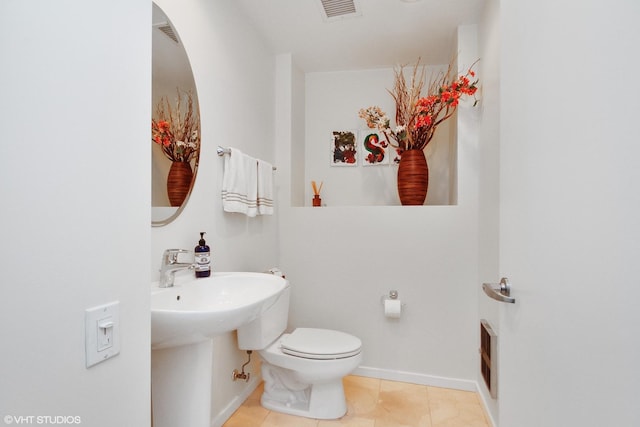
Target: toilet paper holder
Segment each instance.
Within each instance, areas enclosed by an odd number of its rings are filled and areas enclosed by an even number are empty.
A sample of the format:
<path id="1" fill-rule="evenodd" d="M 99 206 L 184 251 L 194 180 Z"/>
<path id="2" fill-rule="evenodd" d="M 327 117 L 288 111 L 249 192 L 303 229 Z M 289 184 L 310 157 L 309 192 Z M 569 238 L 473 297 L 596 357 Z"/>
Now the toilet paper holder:
<path id="1" fill-rule="evenodd" d="M 381 304 L 384 306 L 386 300 L 397 300 L 399 295 L 397 290 L 390 290 L 388 295 L 385 295 L 381 296 Z M 406 304 L 405 303 L 401 303 L 401 307 L 405 308 Z"/>

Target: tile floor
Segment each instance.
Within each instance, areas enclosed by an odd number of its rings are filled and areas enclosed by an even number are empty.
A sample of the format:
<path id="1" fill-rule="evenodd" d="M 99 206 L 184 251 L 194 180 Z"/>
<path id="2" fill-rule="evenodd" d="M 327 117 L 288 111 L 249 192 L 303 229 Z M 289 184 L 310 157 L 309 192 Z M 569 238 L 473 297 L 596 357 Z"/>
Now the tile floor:
<path id="1" fill-rule="evenodd" d="M 260 406 L 261 385 L 222 427 L 322 427 L 339 426 L 362 427 L 490 427 L 477 393 L 404 383 L 357 376 L 349 376 L 344 379 L 344 384 L 348 407 L 347 415 L 338 420 L 315 420 L 272 412 Z"/>

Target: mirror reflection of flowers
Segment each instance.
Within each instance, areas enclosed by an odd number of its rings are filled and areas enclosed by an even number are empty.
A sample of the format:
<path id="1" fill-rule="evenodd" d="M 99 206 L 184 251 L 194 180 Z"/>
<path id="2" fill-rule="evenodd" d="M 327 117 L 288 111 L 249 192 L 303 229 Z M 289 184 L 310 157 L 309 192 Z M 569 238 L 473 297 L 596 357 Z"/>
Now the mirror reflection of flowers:
<path id="1" fill-rule="evenodd" d="M 389 143 L 400 151 L 412 149 L 424 149 L 434 136 L 437 126 L 452 116 L 456 110 L 463 96 L 475 96 L 477 90 L 478 80 L 470 81 L 475 77 L 475 73 L 472 69 L 475 62 L 464 75 L 455 76 L 453 69 L 453 60 L 449 65 L 447 71 L 439 74 L 431 80 L 426 96 L 421 96 L 424 83 L 424 67 L 419 71 L 419 59 L 414 68 L 409 87 L 404 75 L 404 66 L 395 67 L 395 84 L 394 89 L 389 91 L 396 104 L 396 126 L 393 130 L 390 125 L 390 120 L 378 105 L 359 110 L 359 117 L 365 120 L 369 128 L 374 128 L 382 132 Z M 474 106 L 479 102 L 475 99 Z"/>
<path id="2" fill-rule="evenodd" d="M 166 96 L 162 97 L 156 107 L 155 118 L 152 119 L 152 141 L 160 145 L 166 157 L 175 162 L 190 162 L 196 155 L 200 143 L 199 122 L 198 112 L 193 109 L 193 97 L 191 91 L 186 92 L 186 111 L 184 108 L 183 97 L 178 89 L 178 91 L 174 109 Z"/>

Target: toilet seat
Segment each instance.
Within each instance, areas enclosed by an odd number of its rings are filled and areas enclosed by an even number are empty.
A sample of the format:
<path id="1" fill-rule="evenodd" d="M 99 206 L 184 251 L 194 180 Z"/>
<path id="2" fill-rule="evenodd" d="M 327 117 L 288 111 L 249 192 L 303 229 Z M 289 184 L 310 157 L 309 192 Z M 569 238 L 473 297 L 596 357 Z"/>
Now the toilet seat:
<path id="1" fill-rule="evenodd" d="M 325 329 L 307 328 L 298 328 L 290 334 L 283 336 L 280 342 L 282 352 L 289 355 L 299 357 L 318 360 L 328 360 L 352 357 L 360 353 L 362 344 L 360 339 L 351 335 L 338 331 Z"/>

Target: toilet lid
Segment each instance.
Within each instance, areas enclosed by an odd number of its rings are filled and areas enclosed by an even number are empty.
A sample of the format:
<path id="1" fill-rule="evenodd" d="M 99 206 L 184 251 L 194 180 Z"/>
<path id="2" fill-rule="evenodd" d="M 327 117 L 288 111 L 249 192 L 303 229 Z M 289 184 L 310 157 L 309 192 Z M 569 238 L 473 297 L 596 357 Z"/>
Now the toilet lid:
<path id="1" fill-rule="evenodd" d="M 351 335 L 339 331 L 323 329 L 307 328 L 298 328 L 292 333 L 284 337 L 281 341 L 281 349 L 283 353 L 295 356 L 313 359 L 336 359 L 350 357 L 360 353 L 362 344 L 360 339 Z"/>

